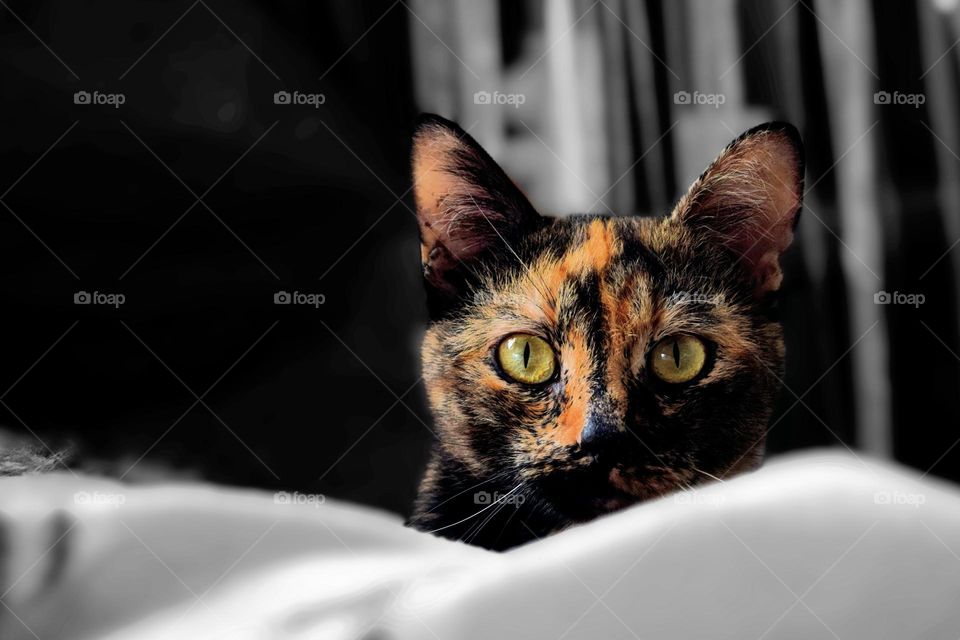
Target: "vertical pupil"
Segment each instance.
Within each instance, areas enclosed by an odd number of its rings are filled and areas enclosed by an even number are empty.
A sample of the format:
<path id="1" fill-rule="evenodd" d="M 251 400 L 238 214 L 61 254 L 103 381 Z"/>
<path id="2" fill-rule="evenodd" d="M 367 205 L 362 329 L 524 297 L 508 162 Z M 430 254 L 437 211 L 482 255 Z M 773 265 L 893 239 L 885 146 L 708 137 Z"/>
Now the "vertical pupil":
<path id="1" fill-rule="evenodd" d="M 679 369 L 680 367 L 680 354 L 679 341 L 675 340 L 673 344 L 673 355 L 676 367 Z"/>
<path id="2" fill-rule="evenodd" d="M 524 368 L 528 368 L 530 354 L 531 350 L 529 341 L 526 341 L 524 348 Z"/>

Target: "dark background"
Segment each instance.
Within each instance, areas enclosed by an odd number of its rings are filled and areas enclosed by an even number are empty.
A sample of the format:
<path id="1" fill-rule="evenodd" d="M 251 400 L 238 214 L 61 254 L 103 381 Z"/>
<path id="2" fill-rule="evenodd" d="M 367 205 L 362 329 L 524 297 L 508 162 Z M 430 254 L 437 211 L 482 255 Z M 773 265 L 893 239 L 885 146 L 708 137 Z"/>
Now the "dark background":
<path id="1" fill-rule="evenodd" d="M 0 9 L 0 93 L 2 109 L 0 200 L 0 282 L 6 322 L 0 366 L 0 426 L 50 449 L 73 445 L 83 465 L 136 479 L 155 478 L 165 466 L 230 484 L 318 492 L 406 512 L 432 438 L 417 354 L 425 320 L 407 164 L 411 120 L 425 108 L 469 124 L 469 110 L 423 93 L 432 54 L 415 45 L 436 35 L 450 54 L 469 43 L 427 32 L 426 26 L 445 21 L 443 4 L 385 2 L 62 2 L 9 2 Z M 744 76 L 744 103 L 800 125 L 809 150 L 807 183 L 817 182 L 812 202 L 829 234 L 805 217 L 796 249 L 788 257 L 783 309 L 788 345 L 788 375 L 769 441 L 773 451 L 843 443 L 955 480 L 960 479 L 960 416 L 955 264 L 950 255 L 929 267 L 954 244 L 957 212 L 941 191 L 950 175 L 941 164 L 957 130 L 933 135 L 930 99 L 921 109 L 878 109 L 871 145 L 875 166 L 870 224 L 882 226 L 878 288 L 926 294 L 923 307 L 880 307 L 885 336 L 869 379 L 859 381 L 849 354 L 866 327 L 853 323 L 841 190 L 836 119 L 827 99 L 831 80 L 821 53 L 825 31 L 816 5 L 799 4 L 784 21 L 777 3 L 733 2 Z M 625 91 L 622 137 L 630 147 L 616 177 L 660 136 L 663 144 L 619 188 L 629 189 L 625 211 L 664 212 L 662 199 L 679 197 L 687 178 L 675 165 L 686 144 L 671 126 L 676 84 L 666 69 L 655 65 L 644 89 L 634 73 Z M 958 65 L 955 49 L 923 80 L 926 2 L 864 2 L 875 86 L 922 92 L 936 79 L 955 97 Z M 661 2 L 599 6 L 570 3 L 583 25 L 636 32 L 635 19 L 647 25 L 650 53 L 670 60 L 672 43 L 685 40 Z M 499 21 L 495 57 L 506 68 L 526 51 L 546 51 L 525 37 L 544 25 L 544 4 L 537 2 L 491 2 Z M 865 446 L 863 391 L 883 382 L 888 448 Z M 275 291 L 325 294 L 321 307 L 274 305 Z M 82 90 L 124 94 L 123 106 L 74 104 L 73 93 Z M 73 304 L 77 291 L 124 294 L 122 307 Z M 323 106 L 274 104 L 278 90 L 324 94 Z M 953 19 L 937 26 L 946 45 L 954 41 Z M 535 200 L 549 189 L 518 176 Z M 527 165 L 550 159 L 542 147 L 526 156 Z M 507 141 L 524 132 L 509 121 L 502 126 Z M 639 94 L 654 105 L 653 115 L 640 116 Z M 721 148 L 704 139 L 704 162 Z M 956 101 L 940 104 L 956 116 Z"/>

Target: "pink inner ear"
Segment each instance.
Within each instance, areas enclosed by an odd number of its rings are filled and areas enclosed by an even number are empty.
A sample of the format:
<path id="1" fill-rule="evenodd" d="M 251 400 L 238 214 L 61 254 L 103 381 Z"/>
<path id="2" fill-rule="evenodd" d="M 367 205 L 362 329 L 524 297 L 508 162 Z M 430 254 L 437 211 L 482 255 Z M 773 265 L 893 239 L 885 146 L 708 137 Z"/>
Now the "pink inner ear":
<path id="1" fill-rule="evenodd" d="M 438 240 L 446 239 L 449 234 L 450 220 L 444 220 L 443 197 L 456 187 L 454 177 L 443 170 L 457 144 L 455 136 L 447 130 L 437 127 L 419 133 L 415 139 L 413 158 L 413 179 L 414 193 L 423 247 L 423 262 L 427 262 L 430 250 Z"/>
<path id="2" fill-rule="evenodd" d="M 782 277 L 778 258 L 792 242 L 794 226 L 801 202 L 801 185 L 800 166 L 797 151 L 785 133 L 767 130 L 750 135 L 733 144 L 716 160 L 678 205 L 674 215 L 694 230 L 705 231 L 737 254 L 742 267 L 750 272 L 759 293 L 778 289 Z"/>
<path id="3" fill-rule="evenodd" d="M 434 117 L 422 123 L 414 134 L 413 159 L 414 194 L 421 237 L 421 256 L 425 277 L 434 288 L 450 294 L 462 286 L 465 275 L 472 275 L 472 266 L 478 256 L 490 252 L 503 251 L 538 223 L 539 216 L 531 205 L 498 165 L 468 134 L 452 123 Z"/>
<path id="4" fill-rule="evenodd" d="M 418 133 L 414 143 L 413 167 L 414 194 L 422 242 L 422 259 L 425 266 L 432 258 L 441 259 L 435 250 L 438 243 L 446 249 L 445 260 L 451 262 L 468 260 L 485 248 L 486 238 L 493 230 L 487 230 L 475 220 L 470 220 L 472 211 L 464 211 L 464 202 L 469 203 L 476 187 L 467 179 L 450 170 L 452 160 L 458 151 L 465 148 L 454 132 L 440 126 L 428 128 Z"/>
<path id="5" fill-rule="evenodd" d="M 779 153 L 771 153 L 770 145 L 765 147 L 759 158 L 752 160 L 762 166 L 758 180 L 765 193 L 754 216 L 757 224 L 752 230 L 748 228 L 738 240 L 739 246 L 734 247 L 753 268 L 755 281 L 759 291 L 770 291 L 778 289 L 783 279 L 778 257 L 789 247 L 793 239 L 793 231 L 800 206 L 800 179 L 791 149 L 779 149 Z"/>

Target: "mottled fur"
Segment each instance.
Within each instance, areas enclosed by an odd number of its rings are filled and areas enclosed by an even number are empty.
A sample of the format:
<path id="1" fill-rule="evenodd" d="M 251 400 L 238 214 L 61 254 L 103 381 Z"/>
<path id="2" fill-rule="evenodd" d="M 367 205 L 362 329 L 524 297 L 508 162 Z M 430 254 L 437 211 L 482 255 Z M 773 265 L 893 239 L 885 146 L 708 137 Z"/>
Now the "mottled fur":
<path id="1" fill-rule="evenodd" d="M 539 216 L 499 168 L 468 135 L 453 124 L 430 115 L 421 121 L 414 139 L 414 175 L 431 321 L 422 348 L 424 378 L 439 437 L 409 523 L 415 527 L 497 550 L 513 546 L 632 503 L 756 467 L 762 460 L 765 430 L 782 374 L 784 351 L 781 328 L 772 316 L 772 295 L 780 284 L 779 256 L 792 240 L 802 193 L 802 149 L 794 128 L 773 122 L 746 133 L 723 152 L 666 218 L 581 216 L 553 219 Z M 558 378 L 541 386 L 521 385 L 499 371 L 494 352 L 500 340 L 517 331 L 543 336 L 557 351 Z M 649 372 L 648 351 L 659 339 L 678 332 L 699 336 L 708 346 L 708 362 L 700 376 L 682 385 L 667 385 Z"/>

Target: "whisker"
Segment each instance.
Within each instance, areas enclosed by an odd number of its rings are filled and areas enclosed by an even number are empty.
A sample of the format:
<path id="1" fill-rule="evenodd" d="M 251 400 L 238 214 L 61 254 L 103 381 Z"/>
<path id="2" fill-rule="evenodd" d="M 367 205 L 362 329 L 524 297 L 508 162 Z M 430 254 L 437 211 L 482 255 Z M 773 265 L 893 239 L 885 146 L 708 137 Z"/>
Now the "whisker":
<path id="1" fill-rule="evenodd" d="M 500 532 L 497 539 L 503 535 L 513 518 L 519 513 L 520 510 L 518 506 L 507 518 L 504 524 L 501 528 Z"/>
<path id="2" fill-rule="evenodd" d="M 490 508 L 495 507 L 516 491 L 522 486 L 522 483 L 518 483 L 515 487 L 505 494 L 497 498 L 497 500 L 471 515 L 464 518 L 458 521 L 427 532 L 432 534 L 463 523 L 490 509 Z"/>
<path id="3" fill-rule="evenodd" d="M 723 483 L 724 481 L 723 479 L 702 470 L 696 467 L 690 467 L 694 470 L 716 481 Z"/>
<path id="4" fill-rule="evenodd" d="M 489 477 L 457 493 L 434 506 L 430 509 L 419 515 L 410 519 L 408 523 L 412 523 L 420 519 L 434 511 L 445 504 L 469 491 L 489 482 L 496 480 L 508 475 L 512 472 L 508 470 Z"/>
<path id="5" fill-rule="evenodd" d="M 508 506 L 508 502 L 504 501 L 477 525 L 475 527 L 472 533 L 468 530 L 461 539 L 465 542 L 469 544 L 476 538 L 484 527 L 488 524 L 500 513 Z"/>

